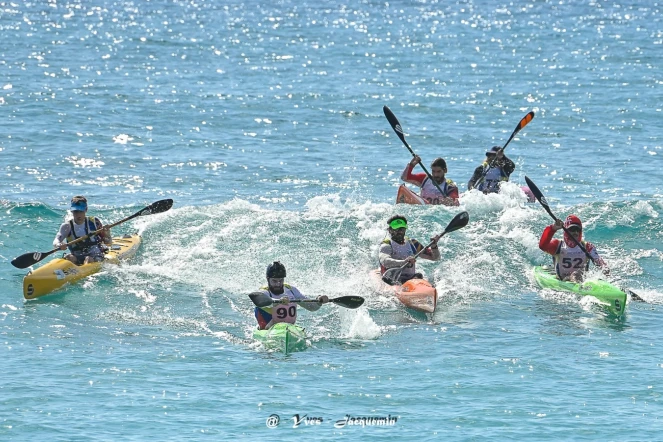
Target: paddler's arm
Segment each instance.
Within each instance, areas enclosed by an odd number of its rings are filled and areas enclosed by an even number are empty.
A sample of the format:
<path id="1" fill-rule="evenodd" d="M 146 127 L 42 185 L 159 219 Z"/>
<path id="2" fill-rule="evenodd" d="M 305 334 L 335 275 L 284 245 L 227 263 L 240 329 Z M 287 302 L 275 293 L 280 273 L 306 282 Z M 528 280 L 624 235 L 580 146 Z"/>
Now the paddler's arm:
<path id="1" fill-rule="evenodd" d="M 543 251 L 551 255 L 555 255 L 559 244 L 559 240 L 553 239 L 555 232 L 560 229 L 561 220 L 557 220 L 555 224 L 550 225 L 545 228 L 540 239 L 539 248 Z"/>
<path id="2" fill-rule="evenodd" d="M 440 260 L 441 256 L 437 243 L 438 237 L 431 238 L 432 245 L 419 255 L 419 258 L 435 261 Z M 424 248 L 417 240 L 412 240 L 418 252 L 419 251 Z"/>
<path id="3" fill-rule="evenodd" d="M 448 184 L 449 195 L 441 200 L 441 205 L 452 206 L 459 206 L 459 194 L 458 189 L 455 183 L 451 182 L 451 184 Z"/>
<path id="4" fill-rule="evenodd" d="M 601 258 L 593 244 L 589 242 L 585 242 L 585 248 L 592 259 L 595 265 L 599 267 L 605 275 L 610 275 L 610 270 L 605 261 Z"/>
<path id="5" fill-rule="evenodd" d="M 54 239 L 53 244 L 54 248 L 59 248 L 64 251 L 67 247 L 65 239 L 69 236 L 71 230 L 69 223 L 63 223 L 60 228 Z"/>
<path id="6" fill-rule="evenodd" d="M 512 160 L 505 156 L 504 155 L 503 160 L 502 169 L 507 176 L 508 178 L 515 170 L 515 164 Z M 499 159 L 499 154 L 498 157 Z"/>
<path id="7" fill-rule="evenodd" d="M 318 296 L 316 299 L 309 299 L 300 293 L 299 290 L 294 287 L 291 287 L 291 290 L 294 296 L 294 299 L 304 301 L 299 303 L 303 308 L 309 311 L 316 311 L 324 304 L 328 302 L 328 297 L 325 295 Z"/>
<path id="8" fill-rule="evenodd" d="M 99 234 L 99 236 L 102 240 L 104 244 L 108 245 L 112 244 L 112 238 L 111 234 L 110 229 L 104 227 L 102 223 L 99 219 L 95 217 L 95 223 L 97 230 L 102 229 L 104 230 Z"/>
<path id="9" fill-rule="evenodd" d="M 483 170 L 483 166 L 478 166 L 475 170 L 470 180 L 468 181 L 467 186 L 468 190 L 470 190 L 474 188 L 482 174 Z"/>
<path id="10" fill-rule="evenodd" d="M 401 175 L 401 180 L 408 183 L 421 187 L 425 178 L 426 178 L 426 173 L 412 174 L 413 169 L 421 160 L 419 156 L 415 156 L 406 166 L 404 170 Z"/>

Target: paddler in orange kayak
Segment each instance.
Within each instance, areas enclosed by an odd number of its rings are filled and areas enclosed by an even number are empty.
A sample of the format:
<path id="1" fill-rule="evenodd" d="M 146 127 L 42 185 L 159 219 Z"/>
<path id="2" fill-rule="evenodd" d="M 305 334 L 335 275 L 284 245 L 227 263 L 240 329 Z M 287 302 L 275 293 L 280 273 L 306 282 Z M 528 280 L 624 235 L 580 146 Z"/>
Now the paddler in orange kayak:
<path id="1" fill-rule="evenodd" d="M 389 272 L 390 273 L 398 272 L 403 265 L 408 265 L 401 270 L 400 276 L 396 274 L 388 279 L 397 280 L 401 283 L 414 278 L 423 279 L 423 275 L 416 272 L 416 259 L 413 257 L 425 247 L 415 239 L 408 238 L 405 234 L 407 227 L 407 221 L 405 217 L 400 215 L 394 215 L 387 221 L 389 238 L 384 239 L 381 244 L 379 252 L 380 269 L 382 276 L 390 269 L 396 269 Z M 420 254 L 419 258 L 435 261 L 440 260 L 440 254 L 437 243 L 437 237 L 431 238 L 432 245 Z"/>
<path id="2" fill-rule="evenodd" d="M 71 253 L 63 257 L 75 264 L 80 265 L 103 260 L 107 245 L 112 243 L 111 233 L 109 229 L 105 229 L 101 232 L 82 241 L 68 246 L 67 243 L 95 231 L 103 229 L 103 224 L 99 219 L 93 216 L 85 217 L 88 209 L 87 200 L 84 196 L 74 196 L 71 201 L 70 210 L 74 218 L 62 224 L 53 242 L 53 246 L 62 250 L 69 248 Z"/>
<path id="3" fill-rule="evenodd" d="M 421 158 L 416 154 L 405 168 L 401 176 L 402 181 L 418 186 L 421 190 L 419 195 L 426 200 L 429 204 L 440 204 L 450 206 L 459 206 L 459 195 L 457 186 L 452 180 L 445 177 L 447 170 L 446 161 L 442 158 L 436 158 L 431 164 L 431 176 L 434 181 L 433 183 L 426 173 L 412 173 L 414 167 L 421 162 Z"/>
<path id="4" fill-rule="evenodd" d="M 297 306 L 301 304 L 302 307 L 310 311 L 317 311 L 321 305 L 329 302 L 327 295 L 322 295 L 309 302 L 297 303 L 291 303 L 290 300 L 309 300 L 296 287 L 283 283 L 286 276 L 286 269 L 284 265 L 278 261 L 276 261 L 267 266 L 266 275 L 268 286 L 260 288 L 260 291 L 274 300 L 274 305 L 267 307 L 256 307 L 254 311 L 258 324 L 259 330 L 268 329 L 277 323 L 283 322 L 295 324 L 297 315 Z"/>

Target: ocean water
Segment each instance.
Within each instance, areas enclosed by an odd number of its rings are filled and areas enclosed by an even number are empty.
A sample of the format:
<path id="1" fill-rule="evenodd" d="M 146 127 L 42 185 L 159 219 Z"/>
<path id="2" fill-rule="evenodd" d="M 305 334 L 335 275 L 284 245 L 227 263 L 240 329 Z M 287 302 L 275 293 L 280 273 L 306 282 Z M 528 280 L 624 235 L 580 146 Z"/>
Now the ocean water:
<path id="1" fill-rule="evenodd" d="M 0 106 L 2 129 L 0 136 L 0 440 L 328 440 L 332 439 L 399 440 L 656 440 L 662 429 L 663 356 L 657 346 L 661 340 L 663 193 L 661 181 L 663 70 L 659 61 L 663 38 L 662 7 L 659 2 L 558 1 L 518 2 L 466 1 L 261 2 L 52 0 L 0 3 Z M 91 213 L 111 223 L 159 199 L 174 198 L 174 208 L 166 213 L 138 218 L 113 229 L 115 234 L 141 231 L 144 241 L 136 258 L 38 301 L 23 301 L 21 271 L 9 263 L 24 252 L 48 251 L 73 195 L 87 195 Z M 539 204 L 527 204 L 519 188 L 527 174 L 543 191 L 557 217 L 576 212 L 585 222 L 585 234 L 608 262 L 615 280 L 639 293 L 647 302 L 629 302 L 624 318 L 612 317 L 590 300 L 537 289 L 530 269 L 549 260 L 538 248 L 539 234 L 552 220 Z M 501 195 L 464 194 L 459 208 L 393 205 L 400 174 L 411 157 L 382 114 L 385 104 L 399 117 L 409 143 L 425 164 L 442 155 L 461 191 L 489 147 L 504 144 L 520 119 L 532 109 L 537 115 L 506 148 L 518 167 Z M 442 261 L 420 264 L 440 292 L 435 316 L 418 317 L 390 297 L 373 293 L 369 279 L 388 217 L 399 212 L 409 218 L 409 235 L 424 241 L 439 233 L 460 209 L 470 212 L 470 225 L 441 239 Z M 328 304 L 315 313 L 300 311 L 298 321 L 308 329 L 310 349 L 287 356 L 266 352 L 252 340 L 253 307 L 247 295 L 263 284 L 266 264 L 280 259 L 288 268 L 288 281 L 309 296 L 364 296 L 366 305 L 355 311 Z M 372 425 L 377 417 L 387 417 L 389 425 Z"/>

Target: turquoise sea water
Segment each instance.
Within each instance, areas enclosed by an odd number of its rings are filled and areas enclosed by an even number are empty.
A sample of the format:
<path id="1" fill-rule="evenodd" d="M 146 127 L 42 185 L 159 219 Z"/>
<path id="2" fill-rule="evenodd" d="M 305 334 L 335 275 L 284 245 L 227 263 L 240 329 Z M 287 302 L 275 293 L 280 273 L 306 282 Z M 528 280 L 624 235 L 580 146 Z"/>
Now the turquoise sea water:
<path id="1" fill-rule="evenodd" d="M 2 129 L 0 136 L 0 440 L 327 440 L 331 439 L 402 440 L 655 440 L 662 429 L 663 367 L 661 352 L 663 186 L 660 179 L 663 75 L 659 57 L 663 41 L 661 5 L 652 2 L 554 1 L 503 3 L 479 0 L 458 2 L 299 2 L 94 1 L 0 2 L 0 106 Z M 22 296 L 23 271 L 10 265 L 12 258 L 29 251 L 47 251 L 74 194 L 87 195 L 93 212 L 107 222 L 119 220 L 162 198 L 174 198 L 173 210 L 116 227 L 115 234 L 139 230 L 145 239 L 137 257 L 50 297 L 25 303 Z M 531 278 L 531 266 L 549 262 L 538 248 L 539 233 L 552 220 L 538 204 L 527 204 L 519 189 L 526 174 L 540 187 L 559 218 L 574 212 L 584 220 L 586 238 L 595 243 L 621 284 L 635 289 L 648 303 L 629 303 L 625 318 L 612 318 L 590 300 L 538 290 Z M 439 289 L 439 309 L 431 319 L 411 314 L 390 297 L 373 293 L 369 279 L 388 217 L 398 212 L 409 217 L 410 235 L 423 241 L 440 232 L 460 209 L 470 212 L 471 224 L 441 240 L 442 261 L 421 266 Z M 401 121 L 408 141 L 426 164 L 441 155 L 461 190 L 489 147 L 504 144 L 520 119 L 532 109 L 537 115 L 506 148 L 518 167 L 502 195 L 464 194 L 459 208 L 394 206 L 400 173 L 411 157 L 382 114 L 386 104 Z M 311 336 L 311 349 L 288 356 L 266 353 L 252 341 L 253 308 L 246 294 L 264 284 L 264 266 L 278 258 L 288 267 L 288 280 L 308 296 L 364 295 L 367 304 L 355 312 L 331 305 L 298 317 Z M 391 426 L 333 426 L 347 417 L 392 417 Z M 293 428 L 294 415 L 316 419 Z M 276 429 L 265 424 L 273 413 L 281 418 Z"/>

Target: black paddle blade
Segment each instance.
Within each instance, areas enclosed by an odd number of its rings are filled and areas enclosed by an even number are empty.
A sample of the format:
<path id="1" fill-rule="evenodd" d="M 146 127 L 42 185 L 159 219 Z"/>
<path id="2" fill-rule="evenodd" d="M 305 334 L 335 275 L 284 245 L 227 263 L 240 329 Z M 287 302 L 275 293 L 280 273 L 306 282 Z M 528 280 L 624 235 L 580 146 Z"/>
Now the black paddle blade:
<path id="1" fill-rule="evenodd" d="M 468 224 L 469 220 L 469 216 L 468 212 L 464 211 L 456 215 L 450 222 L 445 230 L 445 234 L 459 229 L 464 227 Z"/>
<path id="2" fill-rule="evenodd" d="M 641 302 L 647 302 L 646 300 L 636 293 L 631 289 L 627 288 L 623 288 L 622 290 L 626 293 L 630 295 L 632 301 Z"/>
<path id="3" fill-rule="evenodd" d="M 398 120 L 391 110 L 385 105 L 383 107 L 383 111 L 386 117 L 393 129 L 404 144 L 405 142 L 406 144 L 403 130 Z"/>
<path id="4" fill-rule="evenodd" d="M 161 213 L 165 212 L 171 209 L 173 203 L 173 199 L 165 199 L 156 202 L 148 206 L 141 211 L 139 216 Z"/>
<path id="5" fill-rule="evenodd" d="M 22 269 L 32 266 L 53 253 L 55 250 L 43 253 L 41 252 L 34 252 L 26 253 L 18 257 L 11 261 L 12 265 L 17 268 Z"/>
<path id="6" fill-rule="evenodd" d="M 526 176 L 525 177 L 525 181 L 537 200 L 545 207 L 549 207 L 549 205 L 545 197 L 539 189 L 533 182 L 533 181 Z"/>
<path id="7" fill-rule="evenodd" d="M 333 298 L 328 301 L 346 308 L 355 309 L 361 306 L 365 301 L 363 297 L 357 296 L 341 296 L 343 297 Z"/>
<path id="8" fill-rule="evenodd" d="M 250 294 L 249 295 L 249 296 L 252 302 L 258 307 L 265 307 L 269 306 L 273 304 L 273 302 L 272 298 L 261 292 L 254 292 Z"/>
<path id="9" fill-rule="evenodd" d="M 397 284 L 401 273 L 402 273 L 402 268 L 390 268 L 392 269 L 387 269 L 385 272 L 382 276 L 382 281 L 389 285 L 393 285 Z"/>

